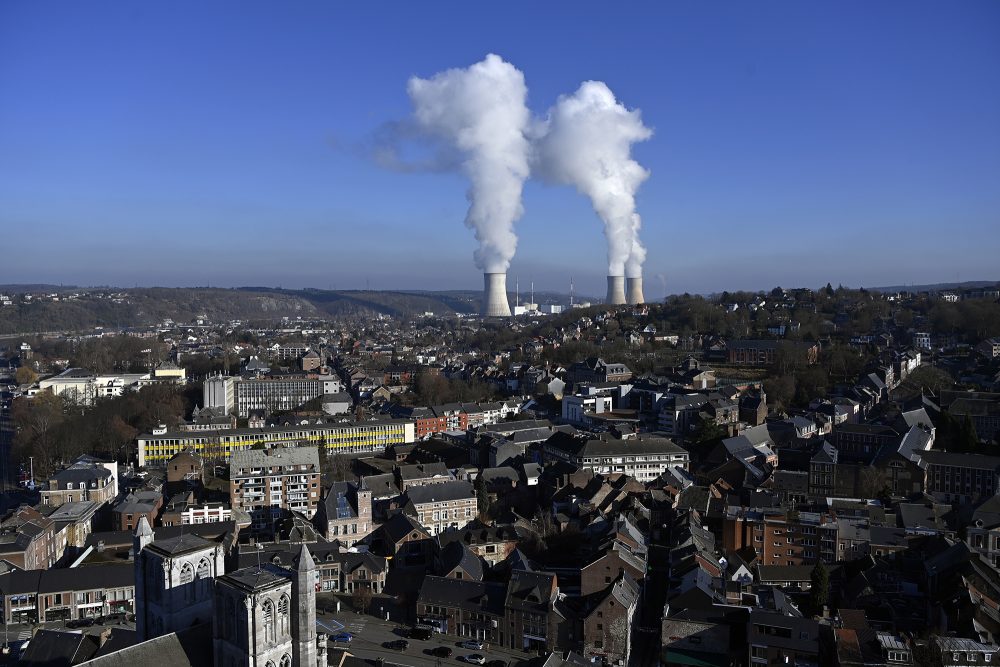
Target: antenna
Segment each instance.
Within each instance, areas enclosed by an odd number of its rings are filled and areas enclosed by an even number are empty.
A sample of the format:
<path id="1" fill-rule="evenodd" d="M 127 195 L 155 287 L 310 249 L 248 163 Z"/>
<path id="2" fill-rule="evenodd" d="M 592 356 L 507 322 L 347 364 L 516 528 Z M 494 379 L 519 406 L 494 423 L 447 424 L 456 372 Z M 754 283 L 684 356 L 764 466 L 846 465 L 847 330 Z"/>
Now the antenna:
<path id="1" fill-rule="evenodd" d="M 519 296 L 519 276 L 515 276 L 515 306 L 520 305 Z"/>
<path id="2" fill-rule="evenodd" d="M 533 304 L 535 303 L 534 296 L 533 279 L 530 284 L 531 294 L 531 303 Z"/>
<path id="3" fill-rule="evenodd" d="M 570 305 L 571 309 L 574 304 L 574 285 L 573 278 L 571 275 L 570 282 Z"/>

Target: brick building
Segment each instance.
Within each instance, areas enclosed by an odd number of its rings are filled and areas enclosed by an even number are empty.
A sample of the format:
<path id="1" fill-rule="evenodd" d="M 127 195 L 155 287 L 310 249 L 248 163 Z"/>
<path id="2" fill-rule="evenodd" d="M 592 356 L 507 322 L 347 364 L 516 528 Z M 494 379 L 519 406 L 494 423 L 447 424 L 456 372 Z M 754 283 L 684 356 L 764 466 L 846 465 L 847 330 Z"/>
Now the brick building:
<path id="1" fill-rule="evenodd" d="M 241 509 L 251 514 L 254 529 L 270 528 L 284 510 L 298 511 L 310 518 L 314 515 L 320 500 L 320 467 L 317 447 L 305 446 L 273 449 L 240 451 L 233 454 L 230 469 L 230 502 L 233 509 Z"/>

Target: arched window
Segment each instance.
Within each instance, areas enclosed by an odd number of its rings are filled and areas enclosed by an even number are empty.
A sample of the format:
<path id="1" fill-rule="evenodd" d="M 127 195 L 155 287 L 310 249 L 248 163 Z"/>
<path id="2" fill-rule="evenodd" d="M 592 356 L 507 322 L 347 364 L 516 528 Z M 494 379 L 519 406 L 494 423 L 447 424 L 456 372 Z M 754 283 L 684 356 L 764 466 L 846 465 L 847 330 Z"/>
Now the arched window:
<path id="1" fill-rule="evenodd" d="M 196 574 L 198 581 L 197 587 L 202 595 L 206 596 L 211 589 L 212 583 L 212 571 L 211 564 L 207 558 L 202 558 L 199 562 Z"/>
<path id="2" fill-rule="evenodd" d="M 271 662 L 270 660 L 265 663 L 265 667 L 275 667 L 275 665 L 272 660 Z"/>
<path id="3" fill-rule="evenodd" d="M 288 654 L 284 654 L 281 659 L 279 667 L 291 667 L 292 661 L 291 663 L 291 658 Z"/>
<path id="4" fill-rule="evenodd" d="M 275 629 L 274 608 L 272 602 L 268 599 L 263 602 L 262 607 L 262 619 L 264 630 L 264 638 L 266 643 L 274 643 L 275 639 Z"/>
<path id="5" fill-rule="evenodd" d="M 186 601 L 193 602 L 195 599 L 194 569 L 190 563 L 185 563 L 182 567 L 180 572 L 179 583 L 183 590 L 183 594 Z"/>
<path id="6" fill-rule="evenodd" d="M 278 617 L 279 631 L 284 638 L 289 632 L 289 610 L 290 602 L 287 595 L 282 594 L 278 603 Z"/>

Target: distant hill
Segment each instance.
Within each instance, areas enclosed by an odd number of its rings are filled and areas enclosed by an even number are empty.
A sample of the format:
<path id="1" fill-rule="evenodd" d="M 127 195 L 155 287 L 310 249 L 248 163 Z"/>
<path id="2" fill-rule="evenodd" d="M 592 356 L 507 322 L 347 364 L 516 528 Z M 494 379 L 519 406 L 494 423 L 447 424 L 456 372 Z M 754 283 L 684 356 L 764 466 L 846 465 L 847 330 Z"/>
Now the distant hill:
<path id="1" fill-rule="evenodd" d="M 44 300 L 0 308 L 0 335 L 62 331 L 84 331 L 99 327 L 115 328 L 153 325 L 169 319 L 179 322 L 187 322 L 203 316 L 214 323 L 236 319 L 247 321 L 273 321 L 284 317 L 325 318 L 382 314 L 401 316 L 432 312 L 438 315 L 479 313 L 482 294 L 478 291 L 338 291 L 311 289 L 299 290 L 257 287 L 227 289 L 217 288 L 57 288 L 53 286 L 11 286 L 3 291 L 9 294 L 29 292 L 62 293 L 71 292 L 85 295 L 78 299 Z M 566 297 L 557 293 L 535 292 L 535 300 L 541 303 L 566 301 Z M 124 300 L 96 297 L 111 292 L 126 296 Z"/>
<path id="2" fill-rule="evenodd" d="M 71 285 L 35 284 L 0 284 L 0 293 L 7 294 L 17 294 L 43 292 L 61 292 L 69 290 L 75 290 L 77 286 Z"/>
<path id="3" fill-rule="evenodd" d="M 966 289 L 970 289 L 998 285 L 1000 281 L 992 280 L 974 281 L 928 284 L 918 285 L 905 285 L 865 288 L 871 291 L 886 292 L 886 293 L 907 291 L 908 292 L 937 292 L 949 290 L 960 291 Z"/>

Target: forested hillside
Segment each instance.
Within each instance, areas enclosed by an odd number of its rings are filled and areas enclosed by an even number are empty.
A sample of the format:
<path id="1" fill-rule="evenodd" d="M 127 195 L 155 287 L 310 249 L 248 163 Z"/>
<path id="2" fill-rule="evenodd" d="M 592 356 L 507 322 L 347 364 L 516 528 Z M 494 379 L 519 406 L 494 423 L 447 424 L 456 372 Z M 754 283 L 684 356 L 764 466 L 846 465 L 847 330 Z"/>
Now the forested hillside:
<path id="1" fill-rule="evenodd" d="M 218 323 L 235 319 L 246 321 L 270 321 L 286 317 L 319 318 L 373 314 L 408 315 L 432 312 L 437 314 L 470 313 L 478 311 L 480 294 L 473 292 L 423 292 L 288 290 L 261 288 L 221 289 L 213 288 L 135 288 L 116 290 L 76 290 L 70 295 L 60 294 L 58 300 L 40 294 L 29 301 L 17 297 L 13 305 L 0 308 L 0 334 L 11 334 L 69 330 L 74 331 L 103 327 L 111 328 L 152 325 L 168 319 L 183 323 L 201 316 Z"/>

